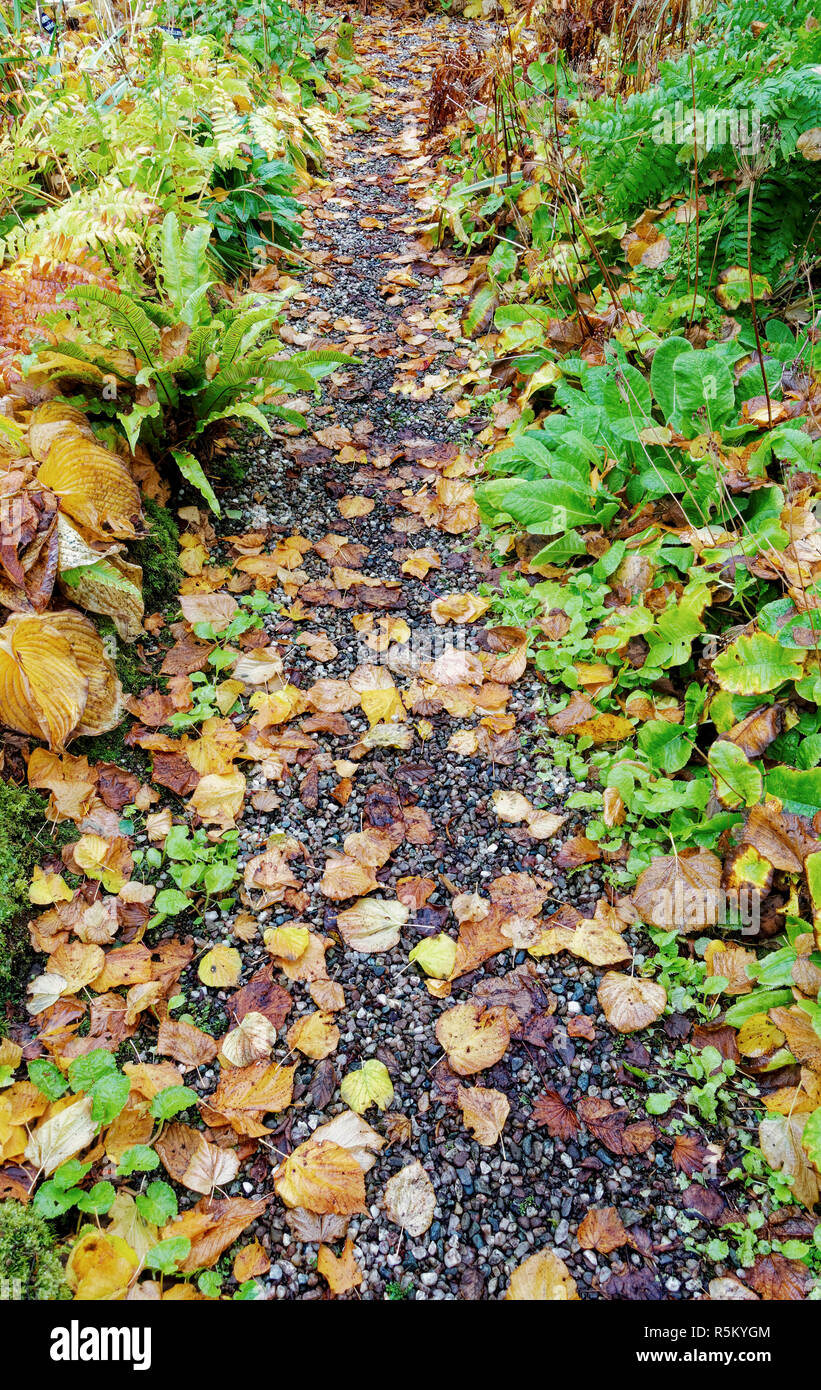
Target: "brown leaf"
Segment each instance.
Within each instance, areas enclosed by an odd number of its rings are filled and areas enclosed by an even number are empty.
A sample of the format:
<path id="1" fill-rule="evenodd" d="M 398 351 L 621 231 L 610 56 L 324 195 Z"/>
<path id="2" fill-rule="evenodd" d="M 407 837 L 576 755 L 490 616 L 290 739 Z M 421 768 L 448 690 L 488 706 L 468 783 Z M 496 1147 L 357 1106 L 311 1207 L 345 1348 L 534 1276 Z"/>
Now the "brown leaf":
<path id="1" fill-rule="evenodd" d="M 598 1000 L 609 1023 L 620 1033 L 630 1033 L 646 1028 L 661 1017 L 667 1002 L 667 994 L 662 986 L 648 979 L 637 978 L 609 970 L 603 977 L 598 988 Z"/>
<path id="2" fill-rule="evenodd" d="M 746 1275 L 750 1287 L 763 1299 L 769 1301 L 799 1301 L 804 1299 L 808 1290 L 810 1274 L 807 1265 L 797 1260 L 789 1259 L 777 1253 L 766 1255 L 760 1255 Z"/>
<path id="3" fill-rule="evenodd" d="M 234 1151 L 209 1143 L 200 1131 L 181 1123 L 173 1123 L 166 1128 L 156 1142 L 155 1147 L 164 1166 L 174 1180 L 193 1190 L 209 1196 L 214 1188 L 232 1182 L 239 1170 L 239 1159 Z"/>
<path id="4" fill-rule="evenodd" d="M 191 1243 L 191 1250 L 180 1267 L 180 1273 L 186 1274 L 202 1268 L 210 1268 L 246 1227 L 263 1215 L 268 1204 L 268 1196 L 253 1200 L 243 1198 L 211 1199 L 204 1197 L 195 1206 L 164 1226 L 160 1232 L 162 1240 L 185 1236 Z"/>
<path id="5" fill-rule="evenodd" d="M 649 1119 L 642 1119 L 634 1123 L 628 1123 L 629 1115 L 625 1109 L 618 1109 L 605 1099 L 585 1096 L 578 1103 L 578 1114 L 588 1128 L 609 1151 L 620 1156 L 640 1154 L 650 1147 L 656 1138 L 655 1128 Z"/>
<path id="6" fill-rule="evenodd" d="M 480 1086 L 468 1087 L 460 1087 L 456 1096 L 466 1127 L 472 1130 L 475 1139 L 480 1145 L 489 1147 L 497 1142 L 501 1134 L 510 1109 L 508 1099 L 501 1091 Z"/>
<path id="7" fill-rule="evenodd" d="M 588 1211 L 578 1228 L 577 1237 L 580 1246 L 584 1249 L 594 1249 L 603 1254 L 608 1254 L 630 1242 L 630 1237 L 615 1207 L 611 1206 L 599 1209 L 593 1208 Z"/>
<path id="8" fill-rule="evenodd" d="M 567 1142 L 574 1140 L 581 1126 L 579 1119 L 557 1090 L 547 1088 L 535 1100 L 532 1111 L 532 1117 L 537 1124 L 546 1128 L 551 1137 Z"/>
<path id="9" fill-rule="evenodd" d="M 216 1058 L 219 1048 L 217 1040 L 188 1023 L 166 1019 L 159 1026 L 156 1048 L 157 1054 L 170 1056 L 187 1070 L 209 1064 Z"/>
<path id="10" fill-rule="evenodd" d="M 721 889 L 721 862 L 715 854 L 705 850 L 683 850 L 680 854 L 657 857 L 640 875 L 632 896 L 634 905 L 644 921 L 661 929 L 693 932 L 715 924 L 718 918 Z"/>
<path id="11" fill-rule="evenodd" d="M 676 1135 L 671 1154 L 671 1158 L 674 1167 L 689 1177 L 703 1169 L 708 1158 L 709 1150 L 701 1144 L 695 1135 Z"/>
<path id="12" fill-rule="evenodd" d="M 510 1042 L 510 1021 L 506 1007 L 484 1009 L 473 1003 L 457 1004 L 440 1016 L 436 1026 L 437 1039 L 447 1053 L 449 1065 L 459 1075 L 468 1076 L 494 1065 L 505 1054 Z"/>
<path id="13" fill-rule="evenodd" d="M 222 1073 L 216 1089 L 201 1105 L 203 1117 L 214 1127 L 229 1125 L 237 1134 L 248 1137 L 262 1137 L 268 1132 L 261 1119 L 265 1114 L 281 1112 L 292 1102 L 294 1068 L 263 1060 L 243 1067 L 226 1068 Z"/>

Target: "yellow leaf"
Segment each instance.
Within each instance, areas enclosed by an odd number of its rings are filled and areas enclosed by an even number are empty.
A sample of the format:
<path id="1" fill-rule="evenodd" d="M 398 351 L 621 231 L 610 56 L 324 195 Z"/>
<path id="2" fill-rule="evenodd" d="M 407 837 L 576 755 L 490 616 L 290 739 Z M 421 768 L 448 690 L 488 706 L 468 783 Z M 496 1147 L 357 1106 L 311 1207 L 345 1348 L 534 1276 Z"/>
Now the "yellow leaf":
<path id="1" fill-rule="evenodd" d="M 335 1050 L 339 1042 L 340 1036 L 339 1030 L 329 1017 L 321 1011 L 316 1011 L 294 1022 L 287 1034 L 287 1041 L 290 1048 L 300 1051 L 305 1055 L 315 1060 L 321 1060 Z"/>
<path id="2" fill-rule="evenodd" d="M 442 931 L 435 937 L 424 938 L 409 952 L 409 961 L 418 963 L 428 976 L 440 979 L 448 979 L 452 974 L 456 958 L 456 942 Z"/>
<path id="3" fill-rule="evenodd" d="M 140 1263 L 138 1255 L 124 1239 L 97 1231 L 83 1236 L 73 1248 L 66 1264 L 66 1279 L 77 1300 L 122 1300 L 125 1296 L 132 1278 Z"/>
<path id="4" fill-rule="evenodd" d="M 327 1245 L 321 1245 L 318 1253 L 316 1269 L 327 1281 L 333 1294 L 343 1294 L 360 1285 L 363 1277 L 355 1259 L 352 1240 L 347 1238 L 342 1254 L 338 1258 Z"/>
<path id="5" fill-rule="evenodd" d="M 236 769 L 226 773 L 211 773 L 201 778 L 191 798 L 190 804 L 204 822 L 217 824 L 226 829 L 233 826 L 242 809 L 246 786 L 245 776 Z"/>
<path id="6" fill-rule="evenodd" d="M 505 1297 L 507 1301 L 578 1301 L 579 1297 L 575 1282 L 563 1261 L 549 1250 L 542 1250 L 527 1259 L 514 1271 Z"/>
<path id="7" fill-rule="evenodd" d="M 277 1171 L 275 1186 L 278 1196 L 290 1207 L 304 1207 L 313 1212 L 351 1215 L 365 1210 L 365 1191 L 363 1170 L 356 1158 L 349 1150 L 330 1140 L 310 1140 L 297 1147 Z"/>
<path id="8" fill-rule="evenodd" d="M 394 687 L 388 689 L 368 690 L 363 691 L 360 696 L 360 703 L 371 727 L 380 722 L 388 723 L 405 721 L 406 717 L 405 708 L 398 690 Z"/>
<path id="9" fill-rule="evenodd" d="M 71 902 L 73 898 L 73 892 L 61 875 L 50 871 L 46 873 L 37 865 L 33 872 L 33 877 L 28 891 L 29 900 L 35 905 L 47 905 L 62 901 Z"/>
<path id="10" fill-rule="evenodd" d="M 143 518 L 139 491 L 122 460 L 78 432 L 74 435 L 58 438 L 51 446 L 47 458 L 38 471 L 39 482 L 58 496 L 61 508 L 96 539 L 121 538 L 134 538 Z"/>
<path id="11" fill-rule="evenodd" d="M 388 1071 L 384 1064 L 376 1059 L 367 1059 L 360 1068 L 347 1073 L 340 1084 L 340 1094 L 347 1105 L 358 1114 L 362 1114 L 374 1103 L 380 1111 L 385 1109 L 393 1102 L 394 1088 Z"/>
<path id="12" fill-rule="evenodd" d="M 272 954 L 291 961 L 297 961 L 303 956 L 309 944 L 310 934 L 307 928 L 290 925 L 285 927 L 275 928 L 268 928 L 264 933 L 264 942 L 267 950 Z"/>
<path id="13" fill-rule="evenodd" d="M 93 1138 L 96 1130 L 96 1123 L 91 1119 L 92 1101 L 89 1096 L 82 1096 L 67 1105 L 52 1117 L 42 1122 L 32 1133 L 25 1150 L 25 1155 L 47 1178 L 65 1162 L 87 1147 Z"/>
<path id="14" fill-rule="evenodd" d="M 213 948 L 202 957 L 198 969 L 198 977 L 203 984 L 213 988 L 223 988 L 236 986 L 241 973 L 242 965 L 241 955 L 234 947 L 218 946 Z"/>

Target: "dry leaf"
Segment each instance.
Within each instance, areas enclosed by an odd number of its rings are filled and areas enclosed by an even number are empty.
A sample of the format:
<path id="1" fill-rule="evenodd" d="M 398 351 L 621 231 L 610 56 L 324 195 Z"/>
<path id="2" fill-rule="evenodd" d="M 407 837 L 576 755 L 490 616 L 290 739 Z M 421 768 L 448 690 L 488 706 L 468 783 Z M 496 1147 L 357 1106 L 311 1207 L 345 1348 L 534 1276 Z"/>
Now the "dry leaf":
<path id="1" fill-rule="evenodd" d="M 418 1238 L 429 1228 L 433 1220 L 436 1204 L 435 1190 L 422 1164 L 418 1160 L 404 1167 L 387 1182 L 384 1193 L 384 1203 L 388 1218 L 414 1238 Z"/>

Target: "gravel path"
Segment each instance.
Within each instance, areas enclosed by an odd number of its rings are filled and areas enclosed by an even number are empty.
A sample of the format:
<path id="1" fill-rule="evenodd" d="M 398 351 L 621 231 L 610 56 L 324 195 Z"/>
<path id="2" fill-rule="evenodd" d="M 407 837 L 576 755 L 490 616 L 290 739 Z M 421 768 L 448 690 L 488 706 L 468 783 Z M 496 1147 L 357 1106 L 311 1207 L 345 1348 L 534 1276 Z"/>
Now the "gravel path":
<path id="1" fill-rule="evenodd" d="M 373 1056 L 387 1064 L 396 1090 L 392 1108 L 371 1123 L 393 1137 L 366 1178 L 370 1214 L 349 1225 L 364 1282 L 350 1298 L 493 1299 L 503 1296 L 511 1271 L 527 1256 L 547 1246 L 567 1261 L 583 1298 L 695 1298 L 705 1289 L 698 1262 L 682 1248 L 675 1224 L 682 1205 L 666 1141 L 630 1158 L 617 1157 L 583 1127 L 571 1141 L 554 1138 L 532 1118 L 534 1101 L 547 1086 L 574 1102 L 587 1095 L 625 1106 L 623 1053 L 641 1062 L 643 1049 L 611 1034 L 597 1008 L 595 971 L 565 954 L 539 961 L 508 950 L 455 982 L 450 999 L 433 998 L 406 953 L 422 937 L 456 925 L 449 911 L 452 892 L 483 889 L 499 875 L 521 871 L 544 875 L 552 883 L 546 914 L 569 902 L 589 916 L 600 893 L 595 870 L 565 876 L 553 861 L 562 840 L 582 829 L 573 812 L 554 841 L 537 842 L 498 822 L 489 799 L 496 788 L 512 788 L 555 811 L 572 785 L 564 771 L 537 771 L 540 686 L 529 674 L 513 686 L 510 704 L 521 740 L 508 765 L 457 756 L 446 749 L 454 730 L 474 723 L 433 712 L 426 742 L 415 735 L 412 750 L 375 749 L 360 764 L 344 807 L 330 795 L 338 780 L 329 760 L 345 758 L 351 739 L 315 734 L 329 756 L 313 810 L 302 803 L 298 776 L 273 787 L 282 804 L 266 813 L 247 805 L 240 827 L 243 859 L 260 852 L 271 831 L 288 831 L 305 845 L 313 862 L 299 867 L 312 903 L 303 916 L 317 931 L 333 932 L 336 910 L 317 891 L 327 852 L 361 827 L 368 790 L 388 785 L 404 803 L 428 811 L 434 828 L 431 844 L 402 844 L 378 876 L 391 898 L 402 875 L 428 875 L 437 887 L 392 951 L 368 957 L 337 944 L 328 955 L 328 972 L 346 991 L 338 1050 L 322 1063 L 300 1062 L 294 1104 L 270 1138 L 275 1149 L 285 1154 L 342 1109 L 337 1080 L 353 1066 Z M 254 448 L 250 471 L 230 502 L 224 532 L 267 527 L 270 540 L 296 532 L 315 542 L 331 532 L 368 549 L 360 567 L 379 580 L 399 581 L 402 550 L 433 546 L 442 557 L 442 569 L 402 583 L 400 606 L 370 611 L 407 621 L 415 639 L 442 640 L 429 615 L 434 597 L 475 589 L 488 575 L 488 562 L 472 548 L 472 538 L 422 526 L 411 536 L 395 528 L 403 491 L 438 477 L 423 462 L 425 446 L 476 456 L 444 390 L 435 387 L 419 400 L 392 388 L 413 375 L 464 372 L 471 349 L 458 336 L 459 303 L 443 293 L 441 274 L 458 261 L 413 242 L 414 206 L 405 187 L 422 120 L 419 98 L 446 31 L 441 20 L 405 25 L 356 17 L 355 49 L 385 86 L 370 111 L 372 130 L 342 139 L 327 172 L 334 186 L 316 194 L 305 247 L 314 267 L 299 272 L 306 294 L 291 301 L 290 328 L 300 345 L 315 337 L 355 347 L 361 364 L 335 374 L 309 420 L 312 432 L 343 425 L 366 453 L 347 464 L 308 434 L 282 434 Z M 505 1092 L 511 1109 L 499 1144 L 481 1148 L 466 1130 L 434 1030 L 444 1008 L 515 986 L 530 993 L 531 1024 L 495 1066 L 469 1080 Z M 253 1231 L 271 1254 L 272 1268 L 262 1280 L 269 1297 L 310 1299 L 328 1296 L 316 1266 L 317 1246 L 293 1235 L 276 1199 Z M 391 1175 L 418 1157 L 434 1184 L 438 1208 L 425 1236 L 398 1240 L 398 1229 L 386 1220 L 380 1197 Z M 304 689 L 320 676 L 345 679 L 364 655 L 349 607 L 318 605 L 309 629 L 324 631 L 339 653 L 321 666 L 295 645 L 290 679 Z M 590 1206 L 616 1206 L 635 1243 L 607 1255 L 580 1249 L 575 1233 Z M 270 1194 L 277 1155 L 264 1146 L 229 1193 Z M 242 945 L 243 981 L 269 959 L 258 937 Z M 337 500 L 353 494 L 374 500 L 369 515 L 342 519 Z M 219 998 L 193 978 L 188 999 L 212 1004 L 211 1032 L 219 1021 Z M 384 276 L 404 264 L 415 282 L 385 294 Z M 314 1008 L 304 986 L 292 985 L 292 1020 Z M 328 579 L 328 567 L 312 552 L 303 563 L 310 580 Z M 208 942 L 227 939 L 228 920 L 211 913 Z M 261 912 L 260 929 L 291 919 L 291 910 Z M 482 645 L 481 625 L 457 629 L 472 650 Z M 280 643 L 296 626 L 271 619 L 271 636 Z M 368 728 L 360 709 L 345 716 L 356 734 Z M 471 28 L 448 20 L 447 41 Z M 215 1074 L 204 1068 L 199 1078 L 207 1092 Z M 386 469 L 369 462 L 387 454 L 394 460 Z M 410 343 L 417 329 L 425 346 Z"/>

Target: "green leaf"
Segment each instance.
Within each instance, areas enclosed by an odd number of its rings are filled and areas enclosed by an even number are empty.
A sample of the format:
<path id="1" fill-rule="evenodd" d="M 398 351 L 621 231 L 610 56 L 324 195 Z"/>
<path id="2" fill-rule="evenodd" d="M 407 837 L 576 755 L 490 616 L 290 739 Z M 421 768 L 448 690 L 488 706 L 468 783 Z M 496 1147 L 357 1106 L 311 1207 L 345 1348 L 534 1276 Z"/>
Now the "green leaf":
<path id="1" fill-rule="evenodd" d="M 754 991 L 731 1006 L 725 1013 L 725 1021 L 733 1027 L 737 1028 L 749 1018 L 760 1012 L 766 1013 L 771 1008 L 789 1005 L 793 1002 L 792 990 L 780 989 Z"/>
<path id="2" fill-rule="evenodd" d="M 456 941 L 445 932 L 440 932 L 437 936 L 422 939 L 410 952 L 408 959 L 412 962 L 418 963 L 427 975 L 439 979 L 447 979 L 452 973 L 456 957 Z"/>
<path id="3" fill-rule="evenodd" d="M 52 1102 L 58 1099 L 68 1090 L 68 1084 L 58 1067 L 52 1062 L 42 1059 L 37 1059 L 27 1064 L 27 1070 L 30 1081 Z"/>
<path id="4" fill-rule="evenodd" d="M 500 509 L 533 534 L 558 535 L 577 527 L 595 525 L 606 526 L 619 509 L 616 503 L 595 502 L 591 495 L 587 497 L 570 485 L 549 478 L 520 483 L 506 491 Z"/>
<path id="5" fill-rule="evenodd" d="M 493 320 L 493 316 L 497 303 L 495 292 L 491 285 L 484 285 L 474 293 L 462 321 L 462 330 L 465 337 L 474 338 L 482 331 L 487 331 Z"/>
<path id="6" fill-rule="evenodd" d="M 203 882 L 208 895 L 214 896 L 229 889 L 235 881 L 236 873 L 234 866 L 228 863 L 216 863 L 209 866 L 203 877 Z"/>
<path id="7" fill-rule="evenodd" d="M 93 1214 L 102 1214 L 108 1211 L 115 1199 L 115 1189 L 111 1182 L 102 1181 L 94 1184 L 89 1191 L 81 1193 L 77 1200 L 78 1209 L 84 1213 Z"/>
<path id="8" fill-rule="evenodd" d="M 122 1110 L 128 1101 L 130 1090 L 130 1082 L 128 1077 L 119 1072 L 115 1071 L 102 1075 L 87 1092 L 92 1099 L 92 1118 L 95 1123 L 102 1125 L 110 1124 Z"/>
<path id="9" fill-rule="evenodd" d="M 148 1145 L 136 1145 L 127 1150 L 121 1157 L 117 1170 L 117 1176 L 126 1177 L 136 1172 L 146 1172 L 155 1170 L 159 1165 L 159 1158 L 155 1151 Z"/>
<path id="10" fill-rule="evenodd" d="M 741 635 L 713 660 L 713 672 L 721 688 L 736 694 L 751 695 L 775 690 L 788 681 L 798 679 L 805 663 L 805 652 L 783 647 L 776 638 L 757 630 L 750 635 Z"/>
<path id="11" fill-rule="evenodd" d="M 157 1226 L 161 1226 L 176 1216 L 178 1212 L 178 1205 L 174 1190 L 165 1182 L 158 1179 L 149 1184 L 145 1192 L 137 1194 L 136 1205 L 141 1216 L 148 1222 Z"/>
<path id="12" fill-rule="evenodd" d="M 81 1162 L 74 1157 L 60 1166 L 53 1175 L 52 1181 L 60 1187 L 66 1189 L 80 1183 L 93 1166 L 91 1162 Z"/>
<path id="13" fill-rule="evenodd" d="M 675 361 L 683 354 L 689 354 L 695 351 L 689 341 L 680 337 L 671 337 L 662 342 L 653 356 L 650 377 L 652 393 L 663 414 L 665 423 L 673 423 L 681 418 L 681 411 L 678 398 L 679 389 L 674 372 Z"/>
<path id="14" fill-rule="evenodd" d="M 117 1070 L 117 1064 L 115 1059 L 108 1050 L 98 1048 L 89 1052 L 82 1057 L 76 1059 L 69 1064 L 68 1075 L 71 1088 L 74 1092 L 83 1091 L 88 1092 L 97 1080 L 106 1074 Z"/>
<path id="15" fill-rule="evenodd" d="M 677 406 L 692 433 L 707 433 L 715 430 L 735 412 L 735 392 L 732 374 L 718 353 L 710 351 L 696 351 L 677 356 L 673 364 Z"/>
<path id="16" fill-rule="evenodd" d="M 816 1168 L 821 1169 L 821 1108 L 817 1108 L 808 1118 L 803 1130 L 801 1143 Z"/>
<path id="17" fill-rule="evenodd" d="M 741 747 L 727 739 L 719 739 L 711 747 L 708 756 L 708 764 L 715 780 L 717 797 L 729 809 L 736 809 L 742 805 L 749 807 L 758 803 L 762 797 L 762 775 L 760 769 L 751 762 Z"/>
<path id="18" fill-rule="evenodd" d="M 639 728 L 637 736 L 638 745 L 648 758 L 653 767 L 667 774 L 672 774 L 684 768 L 690 759 L 692 751 L 691 741 L 685 736 L 681 726 L 662 720 L 649 720 Z"/>
<path id="19" fill-rule="evenodd" d="M 53 1179 L 45 1182 L 40 1186 L 35 1195 L 32 1204 L 32 1208 L 38 1215 L 48 1219 L 53 1219 L 64 1214 L 74 1206 L 78 1198 L 85 1195 L 79 1187 L 64 1187 Z"/>
<path id="20" fill-rule="evenodd" d="M 172 449 L 171 452 L 183 476 L 192 486 L 198 490 L 216 515 L 220 517 L 221 511 L 220 506 L 212 487 L 205 474 L 200 463 L 190 451 L 184 450 Z"/>
<path id="21" fill-rule="evenodd" d="M 145 1254 L 145 1264 L 150 1268 L 155 1269 L 162 1274 L 170 1275 L 184 1262 L 190 1253 L 191 1243 L 187 1237 L 171 1237 L 156 1244 Z"/>
<path id="22" fill-rule="evenodd" d="M 163 889 L 156 896 L 154 903 L 155 911 L 166 916 L 176 916 L 191 906 L 191 901 L 186 894 L 176 889 Z"/>
<path id="23" fill-rule="evenodd" d="M 647 1112 L 652 1115 L 661 1115 L 666 1114 L 677 1099 L 676 1093 L 672 1091 L 653 1094 L 647 1097 L 645 1103 Z"/>
<path id="24" fill-rule="evenodd" d="M 340 1094 L 347 1105 L 358 1114 L 363 1114 L 373 1103 L 381 1110 L 389 1106 L 393 1098 L 394 1090 L 390 1076 L 384 1064 L 376 1059 L 369 1059 L 363 1063 L 362 1067 L 347 1073 L 340 1084 Z"/>
<path id="25" fill-rule="evenodd" d="M 765 775 L 765 784 L 767 792 L 781 799 L 785 812 L 805 816 L 811 819 L 821 808 L 821 767 L 804 771 L 778 766 Z"/>
<path id="26" fill-rule="evenodd" d="M 161 1120 L 166 1120 L 187 1109 L 198 1101 L 197 1092 L 188 1086 L 176 1085 L 157 1092 L 151 1103 L 150 1112 L 153 1118 Z"/>

